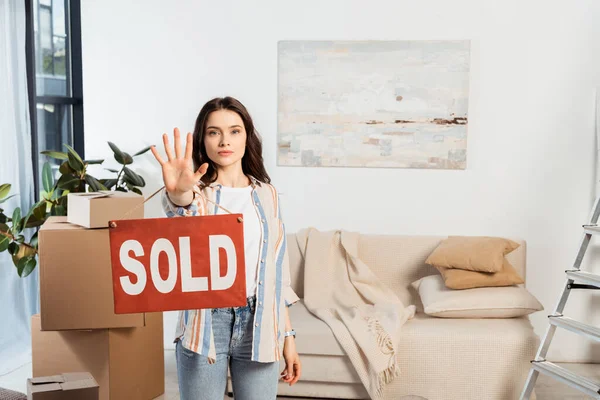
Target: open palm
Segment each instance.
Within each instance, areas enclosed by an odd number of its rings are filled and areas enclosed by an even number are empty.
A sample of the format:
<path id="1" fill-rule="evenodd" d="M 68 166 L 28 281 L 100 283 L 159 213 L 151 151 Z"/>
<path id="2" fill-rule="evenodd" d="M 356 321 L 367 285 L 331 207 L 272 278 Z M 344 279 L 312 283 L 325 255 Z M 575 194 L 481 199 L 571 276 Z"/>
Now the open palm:
<path id="1" fill-rule="evenodd" d="M 202 164 L 197 171 L 193 171 L 193 162 L 192 158 L 193 146 L 193 137 L 191 133 L 187 133 L 185 152 L 182 153 L 180 133 L 179 128 L 174 128 L 174 153 L 169 144 L 168 134 L 163 134 L 163 141 L 168 160 L 164 161 L 157 151 L 154 145 L 151 149 L 152 153 L 161 166 L 164 184 L 167 192 L 175 194 L 181 194 L 186 193 L 192 190 L 194 186 L 201 178 L 205 174 L 208 167 L 207 163 Z"/>

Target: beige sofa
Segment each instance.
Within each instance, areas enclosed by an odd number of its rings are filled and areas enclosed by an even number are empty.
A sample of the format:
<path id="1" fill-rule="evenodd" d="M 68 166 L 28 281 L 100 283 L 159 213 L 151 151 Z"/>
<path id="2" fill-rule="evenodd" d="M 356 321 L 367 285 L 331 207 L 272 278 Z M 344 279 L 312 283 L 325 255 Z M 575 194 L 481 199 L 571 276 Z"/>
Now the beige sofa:
<path id="1" fill-rule="evenodd" d="M 404 325 L 398 357 L 401 373 L 386 389 L 386 399 L 395 400 L 408 395 L 418 395 L 431 400 L 499 400 L 518 399 L 539 343 L 528 317 L 500 319 L 454 319 L 430 317 L 422 312 L 423 308 L 416 292 L 410 284 L 421 277 L 439 273 L 423 262 L 445 237 L 439 236 L 360 235 L 359 256 L 383 282 L 388 284 L 406 305 L 415 303 L 418 314 Z M 279 395 L 286 396 L 351 399 L 369 399 L 368 395 L 348 359 L 327 325 L 312 315 L 300 301 L 290 308 L 290 317 L 297 334 L 296 342 L 303 366 L 302 379 L 291 387 L 283 382 L 279 383 Z M 287 234 L 293 289 L 303 298 L 303 264 L 294 234 Z M 513 239 L 522 245 L 506 257 L 525 279 L 526 244 L 523 240 Z M 227 388 L 231 394 L 231 382 Z"/>

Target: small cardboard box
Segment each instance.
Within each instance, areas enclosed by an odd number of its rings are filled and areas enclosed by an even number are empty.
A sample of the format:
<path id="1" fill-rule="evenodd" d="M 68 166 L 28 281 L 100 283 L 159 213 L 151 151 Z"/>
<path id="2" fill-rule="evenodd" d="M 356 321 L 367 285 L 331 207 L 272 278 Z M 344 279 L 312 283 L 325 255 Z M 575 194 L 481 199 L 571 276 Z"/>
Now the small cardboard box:
<path id="1" fill-rule="evenodd" d="M 108 191 L 99 191 L 101 192 L 81 193 L 69 193 L 67 199 L 67 222 L 79 225 L 88 228 L 108 228 L 108 222 L 112 220 L 135 219 L 144 219 L 144 197 L 132 192 Z"/>
<path id="2" fill-rule="evenodd" d="M 165 389 L 165 378 L 163 332 L 163 320 L 162 313 L 149 313 L 147 317 L 147 326 L 139 328 L 106 329 L 83 331 L 64 331 L 42 332 L 40 324 L 41 320 L 39 314 L 33 316 L 31 320 L 32 336 L 32 369 L 34 377 L 57 375 L 63 371 L 82 372 L 89 371 L 99 385 L 99 400 L 125 399 L 130 400 L 150 400 L 162 395 Z"/>
<path id="3" fill-rule="evenodd" d="M 66 222 L 66 217 L 49 217 L 39 230 L 39 261 L 41 322 L 43 331 L 135 327 L 143 327 L 145 322 L 143 313 L 129 314 L 115 314 L 114 305 L 112 271 L 110 252 L 109 229 L 86 229 Z"/>
<path id="4" fill-rule="evenodd" d="M 99 386 L 93 377 L 89 372 L 83 372 L 81 373 L 66 373 L 59 375 L 35 378 L 31 378 L 27 380 L 28 385 L 27 390 L 28 400 L 99 400 Z"/>

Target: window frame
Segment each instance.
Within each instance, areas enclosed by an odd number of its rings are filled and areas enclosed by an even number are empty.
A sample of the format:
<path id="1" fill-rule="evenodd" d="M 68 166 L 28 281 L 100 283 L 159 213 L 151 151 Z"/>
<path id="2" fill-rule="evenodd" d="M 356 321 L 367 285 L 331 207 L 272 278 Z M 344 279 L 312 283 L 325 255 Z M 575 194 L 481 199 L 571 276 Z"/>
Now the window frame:
<path id="1" fill-rule="evenodd" d="M 36 87 L 36 58 L 34 22 L 34 0 L 24 0 L 26 12 L 26 59 L 27 79 L 31 133 L 31 143 L 34 180 L 34 188 L 35 202 L 39 201 L 40 189 L 38 179 L 40 171 L 39 158 L 39 153 L 46 149 L 38 149 L 37 103 L 50 104 L 61 106 L 68 105 L 72 107 L 71 122 L 69 127 L 73 140 L 73 148 L 85 160 L 84 147 L 83 83 L 82 77 L 81 13 L 81 5 L 80 0 L 63 0 L 65 5 L 67 40 L 65 44 L 66 52 L 66 71 L 67 85 L 71 87 L 70 95 L 64 96 L 39 96 Z"/>

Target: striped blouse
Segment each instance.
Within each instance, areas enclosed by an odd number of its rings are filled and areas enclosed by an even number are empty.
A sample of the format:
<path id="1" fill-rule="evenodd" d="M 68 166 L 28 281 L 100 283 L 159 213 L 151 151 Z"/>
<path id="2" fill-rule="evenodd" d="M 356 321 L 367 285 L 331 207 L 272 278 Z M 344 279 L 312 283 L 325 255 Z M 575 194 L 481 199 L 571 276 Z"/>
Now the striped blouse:
<path id="1" fill-rule="evenodd" d="M 285 229 L 281 216 L 278 193 L 274 187 L 250 177 L 252 188 L 252 199 L 259 217 L 262 236 L 259 251 L 259 263 L 257 271 L 256 304 L 253 332 L 252 361 L 265 362 L 279 361 L 282 356 L 284 339 L 283 332 L 285 327 L 284 308 L 300 300 L 290 285 L 290 274 Z M 212 325 L 212 309 L 180 310 L 174 341 L 181 340 L 184 347 L 207 357 L 210 364 L 216 362 L 216 353 Z M 162 199 L 163 210 L 168 217 L 187 216 L 216 215 L 218 209 L 214 203 L 219 204 L 222 185 L 214 183 L 202 188 L 198 185 L 194 186 L 195 198 L 189 206 L 181 207 L 170 201 L 167 194 L 163 190 Z M 214 202 L 210 203 L 204 197 Z"/>

